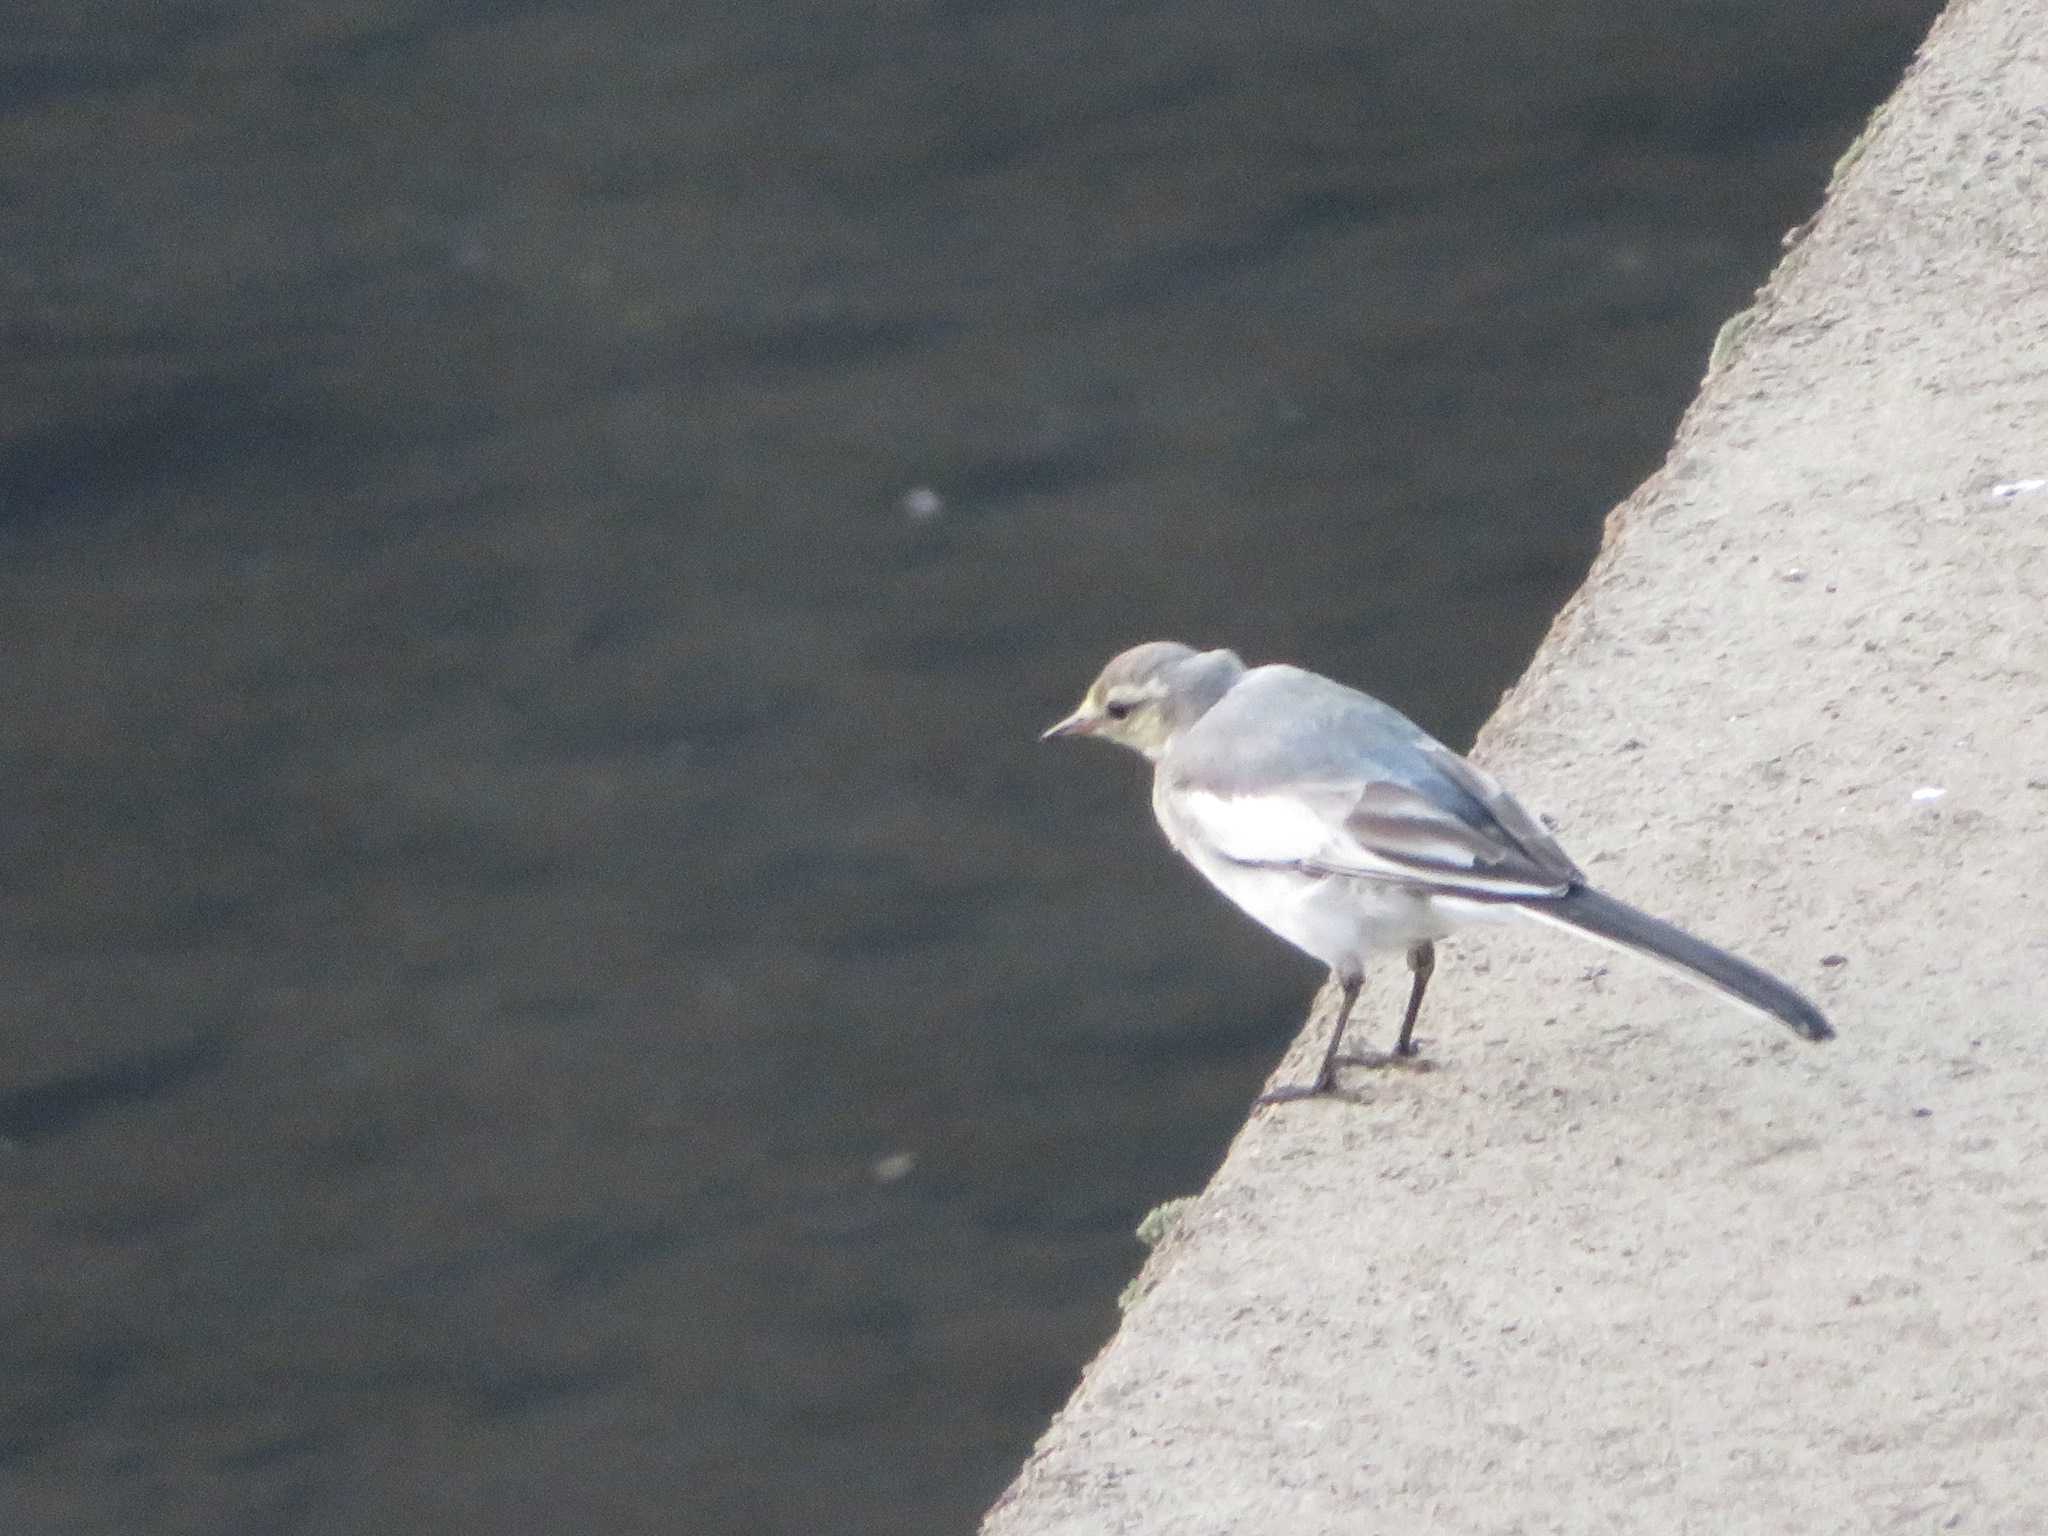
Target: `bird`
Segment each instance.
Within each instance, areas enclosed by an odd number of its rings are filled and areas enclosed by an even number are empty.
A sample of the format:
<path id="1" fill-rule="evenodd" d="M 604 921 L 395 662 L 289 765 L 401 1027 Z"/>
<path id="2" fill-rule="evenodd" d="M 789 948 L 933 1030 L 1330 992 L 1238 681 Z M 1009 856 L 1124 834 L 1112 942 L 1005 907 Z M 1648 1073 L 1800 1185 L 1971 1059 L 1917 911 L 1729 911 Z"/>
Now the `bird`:
<path id="1" fill-rule="evenodd" d="M 1414 1027 L 1435 965 L 1435 943 L 1471 923 L 1508 917 L 1532 919 L 1654 961 L 1813 1042 L 1835 1034 L 1821 1010 L 1795 989 L 1756 966 L 1594 888 L 1548 830 L 1493 779 L 1391 706 L 1323 675 L 1284 663 L 1248 667 L 1234 651 L 1154 640 L 1125 650 L 1106 665 L 1074 711 L 1044 731 L 1040 739 L 1092 737 L 1133 750 L 1153 763 L 1152 810 L 1170 845 L 1246 914 L 1330 968 L 1341 1001 L 1319 1068 L 1311 1081 L 1272 1088 L 1257 1102 L 1275 1104 L 1327 1094 L 1335 1088 L 1340 1046 L 1372 953 L 1404 952 L 1412 981 L 1390 1064 L 1417 1056 Z"/>

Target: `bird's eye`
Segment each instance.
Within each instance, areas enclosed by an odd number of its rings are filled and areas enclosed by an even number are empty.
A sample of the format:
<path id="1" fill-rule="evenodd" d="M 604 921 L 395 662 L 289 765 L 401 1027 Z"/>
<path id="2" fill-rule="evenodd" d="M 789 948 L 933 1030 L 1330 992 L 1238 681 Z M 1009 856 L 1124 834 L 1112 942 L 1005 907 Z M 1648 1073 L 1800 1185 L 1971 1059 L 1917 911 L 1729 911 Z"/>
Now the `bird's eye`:
<path id="1" fill-rule="evenodd" d="M 1131 700 L 1114 700 L 1105 703 L 1105 711 L 1112 719 L 1123 720 L 1131 714 L 1135 706 Z"/>

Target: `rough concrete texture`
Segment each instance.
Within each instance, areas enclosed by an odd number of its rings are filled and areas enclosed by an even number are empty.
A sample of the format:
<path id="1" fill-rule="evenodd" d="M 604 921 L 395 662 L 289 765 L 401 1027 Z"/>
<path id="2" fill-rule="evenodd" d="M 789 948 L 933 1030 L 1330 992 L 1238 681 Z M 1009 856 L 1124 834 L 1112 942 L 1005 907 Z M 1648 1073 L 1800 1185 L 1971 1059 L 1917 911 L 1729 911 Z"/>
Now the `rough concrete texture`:
<path id="1" fill-rule="evenodd" d="M 1809 1047 L 1644 967 L 1531 927 L 1459 941 L 1445 953 L 1422 1025 L 1435 1072 L 1351 1073 L 1356 1096 L 1260 1112 L 1146 1273 L 1129 1317 L 986 1526 L 999 1536 L 1075 1532 L 2048 1532 L 2048 485 L 2048 386 L 2048 0 L 1964 0 L 1950 12 L 1705 385 L 1666 467 L 1616 514 L 1598 566 L 1482 739 L 1478 756 L 1546 813 L 1597 882 L 1770 965 L 1823 1002 L 1841 1038 Z M 1398 964 L 1367 995 L 1366 1030 L 1383 1046 L 1397 1016 Z M 1328 1014 L 1321 1009 L 1282 1075 L 1304 1072 Z"/>

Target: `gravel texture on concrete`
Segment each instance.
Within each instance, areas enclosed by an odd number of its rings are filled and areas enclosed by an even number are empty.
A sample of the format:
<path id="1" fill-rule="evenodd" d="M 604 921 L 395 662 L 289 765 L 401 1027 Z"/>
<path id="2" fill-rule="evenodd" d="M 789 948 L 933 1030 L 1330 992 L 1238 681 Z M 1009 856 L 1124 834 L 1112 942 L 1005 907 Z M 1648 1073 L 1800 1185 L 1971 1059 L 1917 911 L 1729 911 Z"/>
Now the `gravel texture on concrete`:
<path id="1" fill-rule="evenodd" d="M 1830 1011 L 1841 1038 L 1811 1047 L 1646 967 L 1529 926 L 1449 945 L 1422 1026 L 1432 1071 L 1351 1071 L 1352 1096 L 1258 1112 L 1140 1279 L 1129 1316 L 985 1527 L 997 1536 L 1077 1532 L 2048 1532 L 2048 462 L 2048 0 L 1961 0 L 1944 18 L 1750 314 L 1733 324 L 1665 467 L 1612 517 L 1606 550 L 1476 753 L 1557 829 L 1596 883 L 1774 968 Z M 1394 962 L 1367 989 L 1358 1044 L 1387 1043 L 1404 977 Z M 1280 1076 L 1305 1072 L 1327 1021 L 1328 995 Z"/>

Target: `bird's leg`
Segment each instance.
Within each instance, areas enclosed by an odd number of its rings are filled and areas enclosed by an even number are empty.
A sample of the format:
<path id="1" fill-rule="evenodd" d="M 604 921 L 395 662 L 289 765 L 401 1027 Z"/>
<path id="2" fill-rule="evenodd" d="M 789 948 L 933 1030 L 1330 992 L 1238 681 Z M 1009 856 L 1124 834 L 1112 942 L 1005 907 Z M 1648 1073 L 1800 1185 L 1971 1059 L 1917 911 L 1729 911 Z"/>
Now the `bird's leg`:
<path id="1" fill-rule="evenodd" d="M 1341 1000 L 1330 1038 L 1317 1073 L 1309 1084 L 1285 1085 L 1266 1092 L 1256 1101 L 1257 1105 L 1277 1104 L 1317 1096 L 1329 1091 L 1334 1083 L 1335 1065 L 1345 1029 L 1362 984 L 1362 975 L 1334 974 L 1342 989 Z"/>
<path id="2" fill-rule="evenodd" d="M 1407 952 L 1407 961 L 1413 977 L 1410 996 L 1393 1054 L 1397 1057 L 1412 1057 L 1418 1053 L 1412 1035 L 1424 994 L 1434 968 L 1434 947 L 1431 941 L 1423 941 L 1410 946 Z"/>
<path id="3" fill-rule="evenodd" d="M 1317 1094 L 1326 1091 L 1334 1085 L 1336 1063 L 1341 1043 L 1349 1018 L 1362 986 L 1362 974 L 1339 977 L 1342 990 L 1341 1001 L 1333 1026 L 1331 1035 L 1311 1090 Z"/>

